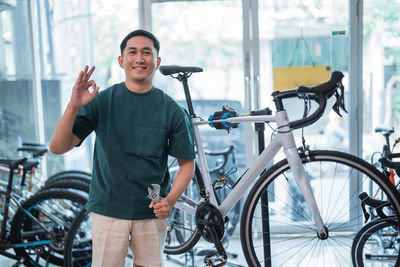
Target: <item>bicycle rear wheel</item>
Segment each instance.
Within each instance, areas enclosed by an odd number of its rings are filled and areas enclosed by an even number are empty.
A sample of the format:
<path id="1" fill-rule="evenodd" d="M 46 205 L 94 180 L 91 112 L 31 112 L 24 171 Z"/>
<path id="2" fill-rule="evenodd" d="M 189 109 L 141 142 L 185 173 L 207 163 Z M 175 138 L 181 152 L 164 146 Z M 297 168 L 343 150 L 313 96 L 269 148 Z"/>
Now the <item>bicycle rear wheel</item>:
<path id="1" fill-rule="evenodd" d="M 395 265 L 399 252 L 400 245 L 399 234 L 399 229 L 395 227 L 385 219 L 377 219 L 366 224 L 358 233 L 353 242 L 352 250 L 353 262 L 354 266 L 361 267 L 373 266 L 378 267 L 388 267 L 397 266 Z"/>
<path id="2" fill-rule="evenodd" d="M 251 190 L 245 203 L 241 220 L 241 238 L 244 255 L 249 266 L 352 266 L 351 253 L 352 242 L 357 232 L 362 228 L 364 219 L 360 200 L 357 195 L 365 190 L 370 196 L 379 189 L 379 199 L 390 201 L 395 216 L 398 222 L 400 211 L 400 202 L 398 194 L 393 185 L 386 181 L 380 172 L 367 162 L 349 154 L 331 151 L 311 151 L 308 155 L 300 155 L 309 180 L 323 220 L 329 234 L 328 238 L 322 239 L 318 237 L 314 224 L 309 212 L 300 198 L 293 198 L 299 192 L 293 192 L 290 180 L 294 179 L 286 159 L 274 165 L 263 174 Z M 396 267 L 400 263 L 398 256 L 395 261 Z"/>
<path id="3" fill-rule="evenodd" d="M 91 221 L 91 217 L 89 212 L 83 209 L 76 217 L 71 226 L 66 238 L 64 254 L 64 266 L 69 267 L 78 267 L 91 266 L 92 258 L 92 250 Z"/>
<path id="4" fill-rule="evenodd" d="M 91 262 L 92 242 L 91 231 L 91 218 L 87 211 L 82 211 L 76 218 L 72 224 L 67 236 L 64 255 L 64 266 L 89 266 Z M 167 233 L 164 252 L 168 254 L 180 254 L 189 250 L 197 243 L 200 238 L 200 235 L 197 229 L 194 216 L 175 208 L 174 207 L 169 218 L 170 228 Z M 198 185 L 197 180 L 201 173 L 196 165 L 195 175 L 193 177 L 191 182 L 185 191 L 185 195 L 189 197 L 198 204 L 200 196 L 199 190 L 201 186 Z"/>
<path id="5" fill-rule="evenodd" d="M 170 226 L 166 238 L 164 252 L 167 254 L 180 254 L 185 252 L 191 249 L 199 240 L 201 236 L 197 229 L 196 224 L 195 216 L 177 208 L 173 208 L 169 220 Z M 196 163 L 195 172 L 190 183 L 186 189 L 184 195 L 192 200 L 196 203 L 199 203 L 200 199 L 200 190 L 204 189 L 204 186 L 199 185 L 198 182 L 201 178 L 200 171 Z M 174 177 L 173 172 L 170 177 Z"/>
<path id="6" fill-rule="evenodd" d="M 87 200 L 85 196 L 67 190 L 57 189 L 48 189 L 37 193 L 23 203 L 22 207 L 44 225 L 51 232 L 46 232 L 24 212 L 19 208 L 11 223 L 10 238 L 12 243 L 24 243 L 37 242 L 38 246 L 26 246 L 22 245 L 14 248 L 17 255 L 25 258 L 25 266 L 46 266 L 46 261 L 59 266 L 63 266 L 64 243 L 64 239 L 72 222 L 76 216 L 83 208 Z M 38 258 L 38 252 L 39 244 L 43 244 L 40 254 L 41 261 L 36 265 L 35 262 Z"/>

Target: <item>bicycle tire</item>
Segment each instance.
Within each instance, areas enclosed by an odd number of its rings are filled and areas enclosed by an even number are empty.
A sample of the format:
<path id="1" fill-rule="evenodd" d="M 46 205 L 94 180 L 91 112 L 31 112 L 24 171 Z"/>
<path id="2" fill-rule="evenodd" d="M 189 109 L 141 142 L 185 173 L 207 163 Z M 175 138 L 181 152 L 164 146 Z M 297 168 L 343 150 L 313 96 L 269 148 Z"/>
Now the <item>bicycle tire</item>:
<path id="1" fill-rule="evenodd" d="M 61 171 L 54 174 L 49 177 L 48 176 L 48 180 L 50 180 L 57 177 L 66 176 L 75 176 L 73 175 L 81 176 L 85 176 L 90 178 L 92 174 L 85 171 L 77 170 L 67 170 L 65 171 Z"/>
<path id="2" fill-rule="evenodd" d="M 371 184 L 374 189 L 380 187 L 382 198 L 391 202 L 397 221 L 400 213 L 400 201 L 399 196 L 392 184 L 385 180 L 381 173 L 370 164 L 359 158 L 345 153 L 333 151 L 310 151 L 305 155 L 301 153 L 300 157 L 307 173 L 313 175 L 309 178 L 324 224 L 328 230 L 329 235 L 327 239 L 323 240 L 317 237 L 316 229 L 308 211 L 302 221 L 293 221 L 291 215 L 292 203 L 290 195 L 287 190 L 289 180 L 293 178 L 287 160 L 285 159 L 272 166 L 257 181 L 247 197 L 242 213 L 240 234 L 243 251 L 247 262 L 249 266 L 260 266 L 270 264 L 270 266 L 328 266 L 351 266 L 351 252 L 352 240 L 361 227 L 364 220 L 360 201 L 358 195 Z M 264 192 L 268 192 L 269 218 L 259 215 L 266 203 L 259 203 Z M 270 229 L 262 229 L 262 222 L 270 224 Z M 269 236 L 271 241 L 262 241 Z M 269 256 L 266 252 L 269 248 L 271 252 Z M 400 262 L 397 257 L 396 264 Z M 285 198 L 289 199 L 288 205 Z"/>
<path id="3" fill-rule="evenodd" d="M 75 190 L 87 193 L 88 194 L 90 189 L 90 185 L 87 183 L 81 180 L 73 179 L 59 179 L 61 180 L 56 180 L 44 185 L 41 189 L 42 190 L 57 188 L 61 188 L 70 190 L 75 191 Z"/>
<path id="4" fill-rule="evenodd" d="M 399 253 L 399 231 L 386 219 L 378 219 L 368 223 L 359 231 L 354 239 L 352 247 L 352 261 L 354 266 L 361 267 L 373 266 L 377 267 L 392 266 L 396 266 L 395 263 L 397 256 Z"/>
<path id="5" fill-rule="evenodd" d="M 87 184 L 90 185 L 91 181 L 91 177 L 89 176 L 77 174 L 65 174 L 54 177 L 51 177 L 46 180 L 44 184 L 44 186 L 61 181 L 76 180 L 78 180 Z"/>
<path id="6" fill-rule="evenodd" d="M 11 222 L 10 239 L 12 243 L 20 243 L 38 241 L 51 240 L 51 243 L 43 246 L 43 250 L 40 256 L 43 260 L 48 258 L 49 263 L 60 266 L 63 266 L 64 239 L 75 216 L 84 208 L 87 198 L 81 194 L 62 189 L 49 189 L 40 191 L 25 201 L 21 206 L 54 232 L 56 236 L 52 238 L 42 229 L 35 223 L 19 208 Z M 34 247 L 14 247 L 15 254 L 25 259 L 24 263 L 26 266 L 42 266 L 40 263 L 36 265 L 35 262 L 37 254 Z"/>
<path id="7" fill-rule="evenodd" d="M 196 226 L 195 216 L 187 213 L 179 209 L 173 208 L 170 215 L 169 220 L 170 226 L 167 232 L 166 240 L 165 242 L 164 253 L 173 255 L 180 254 L 188 251 L 194 247 L 199 240 L 201 236 Z M 201 173 L 196 163 L 195 166 L 195 171 L 193 176 L 189 185 L 183 194 L 191 198 L 194 202 L 199 203 L 201 196 L 201 190 L 204 190 L 204 185 L 200 183 L 201 179 Z"/>
<path id="8" fill-rule="evenodd" d="M 89 212 L 84 209 L 76 216 L 70 228 L 66 237 L 65 247 L 64 254 L 64 266 L 69 267 L 78 267 L 91 266 L 92 258 L 92 247 L 91 224 L 91 217 Z"/>

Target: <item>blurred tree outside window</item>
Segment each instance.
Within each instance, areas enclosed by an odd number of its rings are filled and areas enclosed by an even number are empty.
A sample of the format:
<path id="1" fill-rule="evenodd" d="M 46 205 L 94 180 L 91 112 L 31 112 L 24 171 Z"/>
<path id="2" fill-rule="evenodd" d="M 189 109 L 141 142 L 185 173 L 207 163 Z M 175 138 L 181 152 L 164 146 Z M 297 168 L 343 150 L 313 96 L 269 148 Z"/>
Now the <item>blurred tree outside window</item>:
<path id="1" fill-rule="evenodd" d="M 400 129 L 400 25 L 400 2 L 397 0 L 365 0 L 363 12 L 364 25 L 363 38 L 363 112 L 364 115 L 363 120 L 363 145 L 364 155 L 367 159 L 373 152 L 381 150 L 385 140 L 381 135 L 375 132 L 375 128 L 379 126 L 393 126 L 395 131 L 391 138 L 391 143 L 393 144 L 394 139 L 399 137 Z"/>

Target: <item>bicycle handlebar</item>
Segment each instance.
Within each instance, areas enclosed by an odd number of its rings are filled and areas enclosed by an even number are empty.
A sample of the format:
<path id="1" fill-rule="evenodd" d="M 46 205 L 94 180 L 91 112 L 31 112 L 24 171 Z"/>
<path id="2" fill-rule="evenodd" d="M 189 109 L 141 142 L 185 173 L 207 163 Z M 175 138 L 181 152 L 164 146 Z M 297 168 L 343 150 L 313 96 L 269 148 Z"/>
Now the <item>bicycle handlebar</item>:
<path id="1" fill-rule="evenodd" d="M 380 218 L 385 219 L 389 217 L 383 212 L 383 208 L 388 207 L 391 205 L 389 201 L 386 201 L 370 198 L 366 192 L 363 192 L 359 194 L 359 199 L 361 200 L 361 204 L 362 208 L 365 218 L 365 222 L 367 222 L 370 217 L 370 214 L 366 211 L 365 206 L 366 205 L 367 205 L 375 209 Z"/>
<path id="2" fill-rule="evenodd" d="M 342 107 L 345 111 L 343 100 L 343 91 L 341 96 L 337 91 L 338 86 L 339 88 L 344 89 L 341 81 L 344 76 L 342 72 L 334 71 L 331 76 L 330 80 L 322 84 L 312 87 L 299 86 L 299 87 L 293 90 L 283 91 L 277 91 L 272 94 L 276 107 L 277 111 L 283 110 L 284 108 L 282 101 L 284 99 L 294 97 L 309 99 L 313 100 L 318 103 L 318 107 L 316 111 L 309 115 L 301 119 L 293 121 L 289 123 L 289 128 L 294 129 L 304 127 L 309 125 L 313 123 L 319 119 L 323 115 L 326 105 L 328 99 L 335 94 L 337 98 L 337 102 L 334 104 Z"/>
<path id="3" fill-rule="evenodd" d="M 342 72 L 334 71 L 331 76 L 330 80 L 322 84 L 312 87 L 299 86 L 299 87 L 293 90 L 283 91 L 277 91 L 272 94 L 276 106 L 276 110 L 280 111 L 284 109 L 282 101 L 283 99 L 293 97 L 305 98 L 315 100 L 319 106 L 315 112 L 301 119 L 289 123 L 289 127 L 292 129 L 303 127 L 311 124 L 318 120 L 322 115 L 325 109 L 327 100 L 330 97 L 335 94 L 337 100 L 333 108 L 340 116 L 339 107 L 346 111 L 344 106 L 343 93 L 344 88 L 341 82 L 344 76 Z M 190 96 L 190 94 L 187 82 L 187 78 L 194 72 L 200 72 L 203 70 L 198 67 L 187 67 L 175 65 L 169 66 L 160 66 L 160 72 L 164 75 L 170 75 L 183 83 L 186 100 L 188 104 L 189 113 L 191 116 L 195 116 Z M 337 93 L 337 88 L 341 88 L 341 94 Z M 171 75 L 177 74 L 177 76 L 173 76 Z"/>

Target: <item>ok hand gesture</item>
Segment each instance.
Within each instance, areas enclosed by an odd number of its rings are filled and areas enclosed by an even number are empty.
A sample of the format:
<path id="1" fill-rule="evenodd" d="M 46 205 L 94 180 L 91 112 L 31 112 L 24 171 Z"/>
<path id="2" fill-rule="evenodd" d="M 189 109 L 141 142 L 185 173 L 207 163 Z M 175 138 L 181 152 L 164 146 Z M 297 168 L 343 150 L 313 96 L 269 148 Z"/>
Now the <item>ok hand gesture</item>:
<path id="1" fill-rule="evenodd" d="M 88 66 L 85 66 L 84 70 L 80 72 L 80 73 L 74 85 L 71 97 L 70 104 L 78 109 L 83 106 L 90 102 L 97 94 L 99 90 L 99 86 L 98 88 L 94 80 L 89 80 L 95 68 L 94 65 L 88 72 Z M 94 88 L 92 92 L 89 91 L 89 87 L 90 87 Z"/>

